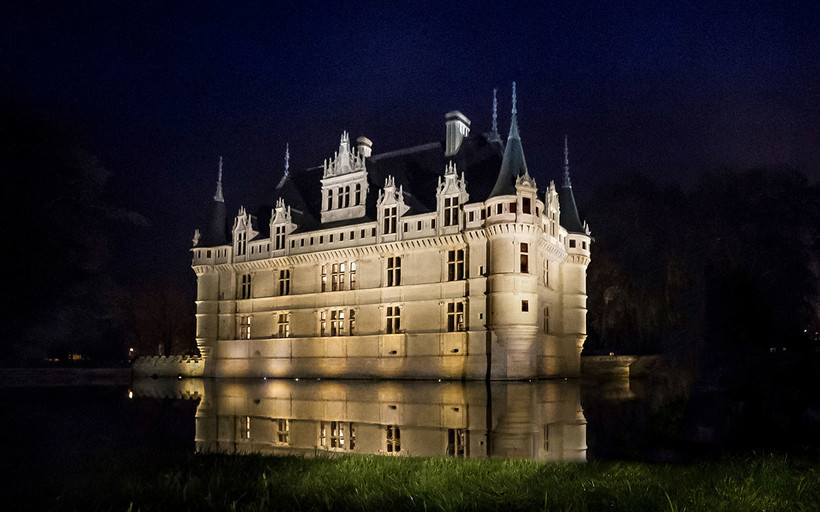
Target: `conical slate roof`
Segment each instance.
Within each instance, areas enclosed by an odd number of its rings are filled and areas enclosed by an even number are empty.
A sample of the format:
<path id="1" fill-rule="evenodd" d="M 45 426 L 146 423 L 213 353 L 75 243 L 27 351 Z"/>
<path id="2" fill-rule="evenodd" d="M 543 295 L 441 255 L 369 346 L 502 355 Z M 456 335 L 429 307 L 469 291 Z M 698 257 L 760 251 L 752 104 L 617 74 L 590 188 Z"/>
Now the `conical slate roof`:
<path id="1" fill-rule="evenodd" d="M 213 198 L 214 201 L 210 225 L 207 230 L 204 231 L 198 245 L 206 247 L 225 245 L 229 243 L 226 209 L 222 189 L 222 158 L 220 157 L 218 178 L 216 192 Z"/>
<path id="2" fill-rule="evenodd" d="M 509 134 L 503 157 L 502 163 L 496 183 L 489 197 L 515 194 L 515 184 L 518 177 L 528 174 L 527 167 L 520 138 L 517 120 L 517 113 L 515 103 L 515 83 L 513 83 L 513 104 L 511 125 Z"/>
<path id="3" fill-rule="evenodd" d="M 584 228 L 579 216 L 571 184 L 569 173 L 568 145 L 566 135 L 565 137 L 564 160 L 564 171 L 563 182 L 558 194 L 560 209 L 559 223 L 570 232 L 584 233 Z"/>

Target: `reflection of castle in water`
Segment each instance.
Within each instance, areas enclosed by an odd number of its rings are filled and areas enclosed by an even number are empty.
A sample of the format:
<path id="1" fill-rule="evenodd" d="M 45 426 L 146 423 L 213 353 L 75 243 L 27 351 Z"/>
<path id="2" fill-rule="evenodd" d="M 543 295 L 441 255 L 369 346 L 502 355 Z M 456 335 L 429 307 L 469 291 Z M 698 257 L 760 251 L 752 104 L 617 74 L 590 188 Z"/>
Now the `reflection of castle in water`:
<path id="1" fill-rule="evenodd" d="M 152 395 L 200 397 L 196 418 L 196 445 L 198 450 L 311 456 L 330 453 L 352 453 L 414 456 L 497 457 L 523 457 L 546 461 L 586 461 L 586 423 L 580 403 L 580 384 L 576 381 L 558 381 L 494 383 L 473 382 L 335 381 L 252 380 L 236 381 L 190 379 L 182 381 L 141 380 L 134 383 L 137 395 Z"/>

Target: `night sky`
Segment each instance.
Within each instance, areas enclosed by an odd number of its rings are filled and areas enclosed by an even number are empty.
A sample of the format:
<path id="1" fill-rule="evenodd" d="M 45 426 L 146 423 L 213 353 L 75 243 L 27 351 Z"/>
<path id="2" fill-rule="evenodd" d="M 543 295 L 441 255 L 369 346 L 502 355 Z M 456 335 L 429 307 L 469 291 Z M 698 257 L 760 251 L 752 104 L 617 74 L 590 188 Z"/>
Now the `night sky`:
<path id="1" fill-rule="evenodd" d="M 499 87 L 499 129 L 505 137 L 509 123 L 511 81 L 517 81 L 519 121 L 527 162 L 541 189 L 560 175 L 563 135 L 568 133 L 574 186 L 582 206 L 589 189 L 639 170 L 664 182 L 692 183 L 701 172 L 723 167 L 788 166 L 820 179 L 820 8 L 817 1 L 694 5 L 690 2 L 653 2 L 630 8 L 617 1 L 603 8 L 596 3 L 417 2 L 337 2 L 327 5 L 309 2 L 266 3 L 250 6 L 237 2 L 72 2 L 28 1 L 4 2 L 0 10 L 0 95 L 75 135 L 110 171 L 113 202 L 147 216 L 152 226 L 134 229 L 117 239 L 116 270 L 125 280 L 150 274 L 192 280 L 189 249 L 194 228 L 205 226 L 215 185 L 218 157 L 223 155 L 228 212 L 269 202 L 282 173 L 285 144 L 289 143 L 293 171 L 319 164 L 336 150 L 342 129 L 371 138 L 376 153 L 444 139 L 444 113 L 457 108 L 471 119 L 474 132 L 490 130 L 493 87 Z"/>

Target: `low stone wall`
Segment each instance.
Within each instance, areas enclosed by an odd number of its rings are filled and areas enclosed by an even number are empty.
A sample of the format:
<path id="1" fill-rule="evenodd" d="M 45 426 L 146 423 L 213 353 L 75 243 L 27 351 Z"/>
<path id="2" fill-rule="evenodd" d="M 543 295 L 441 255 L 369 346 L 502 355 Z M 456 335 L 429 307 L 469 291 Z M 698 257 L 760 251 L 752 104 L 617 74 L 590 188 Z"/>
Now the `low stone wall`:
<path id="1" fill-rule="evenodd" d="M 164 377 L 202 377 L 204 372 L 204 360 L 199 356 L 185 356 L 158 356 L 140 357 L 135 360 L 132 366 L 133 372 L 135 377 L 149 377 L 153 376 Z"/>

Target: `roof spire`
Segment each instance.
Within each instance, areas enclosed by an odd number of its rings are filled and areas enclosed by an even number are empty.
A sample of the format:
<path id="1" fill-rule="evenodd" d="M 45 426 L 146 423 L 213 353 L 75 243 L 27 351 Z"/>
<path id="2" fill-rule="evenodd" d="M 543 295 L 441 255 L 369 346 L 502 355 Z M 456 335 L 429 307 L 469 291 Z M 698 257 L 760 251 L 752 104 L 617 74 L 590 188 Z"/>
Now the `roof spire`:
<path id="1" fill-rule="evenodd" d="M 284 172 L 285 176 L 289 176 L 289 157 L 290 159 L 289 150 L 289 143 L 286 143 L 285 163 Z"/>
<path id="2" fill-rule="evenodd" d="M 492 120 L 492 124 L 491 139 L 496 140 L 500 140 L 500 136 L 498 132 L 497 119 L 497 88 L 493 88 L 493 103 Z"/>
<path id="3" fill-rule="evenodd" d="M 518 178 L 522 176 L 528 176 L 528 171 L 519 134 L 517 121 L 516 96 L 515 82 L 513 82 L 513 88 L 512 117 L 509 135 L 504 150 L 504 154 L 502 158 L 502 163 L 496 183 L 489 197 L 493 197 L 501 195 L 513 195 L 516 193 L 515 184 Z"/>
<path id="4" fill-rule="evenodd" d="M 224 203 L 224 199 L 222 189 L 222 181 L 223 167 L 222 156 L 220 156 L 219 161 L 219 165 L 218 178 L 216 192 L 213 198 L 215 201 Z"/>
<path id="5" fill-rule="evenodd" d="M 517 105 L 516 82 L 512 81 L 512 116 L 510 130 L 509 134 L 508 139 L 515 138 L 520 138 L 517 120 Z"/>
<path id="6" fill-rule="evenodd" d="M 568 142 L 567 136 L 565 133 L 564 158 L 564 169 L 563 182 L 562 186 L 571 188 L 571 184 L 569 172 Z"/>

